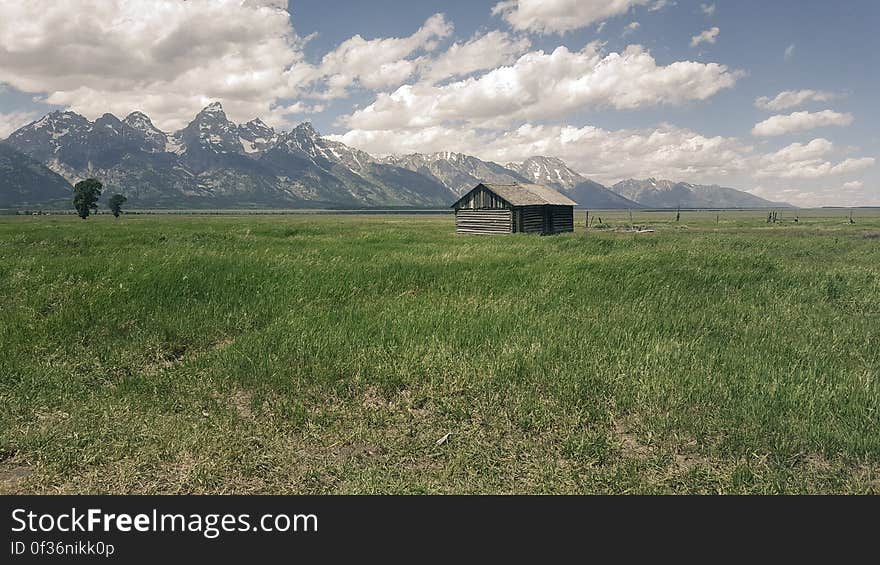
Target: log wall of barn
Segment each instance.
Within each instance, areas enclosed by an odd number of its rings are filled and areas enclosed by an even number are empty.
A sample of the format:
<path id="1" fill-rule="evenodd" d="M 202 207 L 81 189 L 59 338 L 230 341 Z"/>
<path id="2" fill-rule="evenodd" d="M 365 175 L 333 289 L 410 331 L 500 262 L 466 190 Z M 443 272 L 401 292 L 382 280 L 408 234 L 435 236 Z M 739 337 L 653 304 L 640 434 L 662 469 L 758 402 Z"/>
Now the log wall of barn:
<path id="1" fill-rule="evenodd" d="M 574 214 L 572 206 L 548 206 L 549 217 L 547 233 L 555 234 L 574 231 Z"/>
<path id="2" fill-rule="evenodd" d="M 523 233 L 544 233 L 544 213 L 543 206 L 526 206 L 515 209 L 518 214 L 517 231 Z"/>
<path id="3" fill-rule="evenodd" d="M 456 232 L 462 234 L 506 234 L 513 232 L 513 223 L 511 210 L 507 209 L 458 209 L 455 214 L 456 220 Z"/>

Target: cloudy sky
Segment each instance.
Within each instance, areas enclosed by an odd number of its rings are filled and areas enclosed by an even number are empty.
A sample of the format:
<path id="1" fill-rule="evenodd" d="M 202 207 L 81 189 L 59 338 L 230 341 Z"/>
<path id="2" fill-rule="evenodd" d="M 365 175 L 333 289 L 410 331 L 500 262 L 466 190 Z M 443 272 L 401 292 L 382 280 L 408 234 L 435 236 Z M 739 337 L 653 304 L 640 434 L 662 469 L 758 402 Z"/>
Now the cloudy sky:
<path id="1" fill-rule="evenodd" d="M 880 134 L 877 103 L 879 99 L 880 1 L 831 2 L 826 0 L 488 0 L 405 1 L 381 0 L 0 0 L 0 138 L 52 109 L 71 109 L 93 119 L 108 111 L 120 116 L 143 110 L 165 131 L 183 127 L 200 108 L 218 99 L 234 121 L 258 117 L 283 130 L 309 119 L 323 133 L 377 155 L 408 152 L 459 151 L 504 163 L 536 155 L 558 156 L 582 173 L 603 183 L 650 176 L 731 186 L 801 205 L 880 205 Z"/>

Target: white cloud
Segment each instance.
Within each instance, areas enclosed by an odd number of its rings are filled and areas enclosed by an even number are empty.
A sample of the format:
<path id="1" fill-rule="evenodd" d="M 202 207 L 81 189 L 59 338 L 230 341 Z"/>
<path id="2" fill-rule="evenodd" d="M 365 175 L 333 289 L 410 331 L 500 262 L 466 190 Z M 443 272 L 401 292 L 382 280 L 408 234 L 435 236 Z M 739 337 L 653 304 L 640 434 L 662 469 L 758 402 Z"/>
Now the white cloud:
<path id="1" fill-rule="evenodd" d="M 530 48 L 531 44 L 527 38 L 515 38 L 504 32 L 498 31 L 491 31 L 481 36 L 476 36 L 464 43 L 456 42 L 434 60 L 425 64 L 426 68 L 422 75 L 427 80 L 431 82 L 437 82 L 448 78 L 466 76 L 477 71 L 491 69 L 513 62 L 516 56 Z"/>
<path id="2" fill-rule="evenodd" d="M 322 104 L 307 104 L 302 101 L 297 101 L 297 102 L 284 108 L 284 113 L 289 115 L 302 114 L 313 114 L 322 112 L 327 108 Z"/>
<path id="3" fill-rule="evenodd" d="M 352 130 L 333 139 L 382 155 L 415 152 L 454 151 L 463 152 L 500 163 L 523 160 L 534 155 L 548 155 L 561 158 L 574 168 L 591 178 L 608 183 L 631 177 L 661 176 L 667 178 L 701 181 L 727 176 L 749 170 L 752 148 L 734 139 L 722 137 L 707 137 L 692 131 L 665 124 L 653 129 L 611 131 L 590 126 L 580 127 L 525 124 L 513 130 L 493 133 L 482 132 L 470 127 L 435 126 L 411 130 Z"/>
<path id="4" fill-rule="evenodd" d="M 155 0 L 149 3 L 120 0 L 86 0 L 64 3 L 53 0 L 31 0 L 27 2 L 3 2 L 0 6 L 0 80 L 25 93 L 47 93 L 46 100 L 93 117 L 108 111 L 123 115 L 135 109 L 149 113 L 159 125 L 168 128 L 179 127 L 210 100 L 221 99 L 230 113 L 242 119 L 268 114 L 283 93 L 286 69 L 302 60 L 302 39 L 295 34 L 282 2 L 227 0 Z"/>
<path id="5" fill-rule="evenodd" d="M 815 179 L 862 171 L 873 166 L 875 162 L 874 158 L 867 157 L 861 158 L 848 158 L 838 163 L 834 163 L 825 159 L 835 150 L 833 144 L 825 138 L 817 138 L 806 144 L 794 143 L 776 152 L 761 157 L 757 165 L 755 176 L 759 178 L 770 177 L 789 179 Z"/>
<path id="6" fill-rule="evenodd" d="M 27 111 L 21 112 L 0 113 L 0 139 L 4 139 L 16 130 L 32 121 L 38 117 L 38 113 L 34 112 Z"/>
<path id="7" fill-rule="evenodd" d="M 712 28 L 692 37 L 690 44 L 691 47 L 696 47 L 701 44 L 705 43 L 710 44 L 715 44 L 720 31 L 719 27 L 712 27 Z"/>
<path id="8" fill-rule="evenodd" d="M 376 130 L 352 130 L 333 139 L 379 155 L 454 151 L 469 154 L 500 163 L 523 160 L 536 154 L 561 158 L 577 171 L 600 182 L 613 183 L 626 178 L 658 177 L 686 181 L 716 183 L 726 179 L 735 186 L 741 183 L 751 184 L 751 179 L 774 179 L 773 183 L 796 179 L 800 185 L 797 198 L 792 194 L 779 194 L 777 186 L 765 187 L 775 199 L 809 201 L 801 192 L 810 192 L 804 183 L 830 177 L 861 172 L 873 166 L 876 160 L 870 157 L 850 158 L 837 162 L 829 160 L 835 149 L 830 141 L 820 137 L 807 143 L 795 143 L 769 154 L 756 153 L 755 148 L 736 139 L 722 136 L 709 137 L 685 128 L 664 124 L 654 128 L 611 131 L 591 126 L 538 125 L 528 123 L 511 130 L 491 132 L 467 126 L 440 125 L 416 129 Z"/>
<path id="9" fill-rule="evenodd" d="M 876 161 L 875 158 L 865 157 L 861 158 L 849 158 L 838 164 L 831 167 L 830 174 L 833 175 L 845 174 L 859 172 L 869 168 L 873 167 Z"/>
<path id="10" fill-rule="evenodd" d="M 762 137 L 783 135 L 828 126 L 847 126 L 853 122 L 853 116 L 848 113 L 840 113 L 830 110 L 825 110 L 813 113 L 805 111 L 796 112 L 786 115 L 775 115 L 755 125 L 752 131 L 753 135 Z"/>
<path id="11" fill-rule="evenodd" d="M 864 186 L 864 181 L 851 181 L 843 184 L 842 189 L 847 191 L 858 190 L 862 189 Z"/>
<path id="12" fill-rule="evenodd" d="M 314 65 L 306 62 L 302 49 L 308 38 L 300 38 L 293 29 L 285 0 L 155 0 L 148 3 L 125 0 L 83 0 L 75 3 L 50 0 L 0 3 L 0 80 L 23 92 L 37 94 L 41 102 L 63 106 L 92 118 L 108 111 L 121 116 L 133 110 L 145 111 L 164 130 L 178 129 L 210 101 L 221 100 L 232 119 L 243 120 L 258 116 L 275 125 L 291 125 L 287 117 L 309 107 L 294 101 L 308 94 L 327 99 L 346 96 L 352 87 L 386 90 L 403 84 L 419 71 L 427 58 L 414 55 L 434 51 L 439 40 L 451 34 L 452 26 L 441 13 L 431 17 L 412 35 L 396 38 L 365 39 L 358 35 L 348 39 Z"/>
<path id="13" fill-rule="evenodd" d="M 787 63 L 789 61 L 793 58 L 795 51 L 795 44 L 789 44 L 791 45 L 787 46 L 784 52 L 784 59 Z"/>
<path id="14" fill-rule="evenodd" d="M 711 4 L 701 4 L 701 10 L 703 14 L 710 17 L 714 15 L 717 6 L 713 3 Z"/>
<path id="15" fill-rule="evenodd" d="M 649 6 L 649 11 L 659 11 L 669 6 L 675 6 L 677 2 L 670 0 L 656 0 L 653 5 Z"/>
<path id="16" fill-rule="evenodd" d="M 515 121 L 560 117 L 579 109 L 609 107 L 624 110 L 707 99 L 723 89 L 733 86 L 740 75 L 719 64 L 683 61 L 660 67 L 648 51 L 637 45 L 631 45 L 621 53 L 602 53 L 598 42 L 593 42 L 577 53 L 560 46 L 551 53 L 536 51 L 525 54 L 511 66 L 498 68 L 483 75 L 441 86 L 423 83 L 402 86 L 392 93 L 381 93 L 372 104 L 342 119 L 343 123 L 354 129 L 387 129 L 428 127 L 454 121 L 497 127 Z"/>
<path id="17" fill-rule="evenodd" d="M 833 151 L 834 147 L 832 143 L 828 140 L 823 138 L 816 138 L 806 144 L 798 143 L 793 143 L 771 155 L 772 159 L 776 161 L 791 162 L 815 159 L 826 155 Z"/>
<path id="18" fill-rule="evenodd" d="M 433 51 L 437 46 L 437 40 L 449 37 L 453 28 L 441 13 L 431 17 L 414 33 L 408 37 L 365 39 L 359 35 L 351 37 L 321 59 L 320 66 L 302 65 L 292 85 L 300 88 L 318 83 L 318 97 L 327 99 L 345 97 L 352 86 L 362 86 L 369 89 L 378 90 L 399 86 L 413 75 L 423 61 L 408 58 L 418 51 Z"/>
<path id="19" fill-rule="evenodd" d="M 779 111 L 803 105 L 808 102 L 823 102 L 832 100 L 838 97 L 834 94 L 829 92 L 806 89 L 797 91 L 784 91 L 779 93 L 772 99 L 766 96 L 755 99 L 755 106 L 761 109 Z"/>
<path id="20" fill-rule="evenodd" d="M 492 14 L 502 16 L 514 29 L 546 34 L 564 32 L 582 28 L 628 12 L 632 7 L 649 4 L 651 0 L 504 0 L 493 7 Z"/>
<path id="21" fill-rule="evenodd" d="M 635 21 L 626 26 L 621 34 L 621 37 L 625 37 L 633 33 L 638 30 L 641 26 L 639 22 Z"/>

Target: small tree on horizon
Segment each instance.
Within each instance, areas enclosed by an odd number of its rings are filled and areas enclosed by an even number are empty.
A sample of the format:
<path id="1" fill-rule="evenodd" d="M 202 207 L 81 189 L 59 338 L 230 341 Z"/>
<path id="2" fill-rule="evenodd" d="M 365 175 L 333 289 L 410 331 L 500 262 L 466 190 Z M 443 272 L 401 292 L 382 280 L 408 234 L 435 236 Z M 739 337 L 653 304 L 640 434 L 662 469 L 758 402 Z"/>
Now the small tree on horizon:
<path id="1" fill-rule="evenodd" d="M 89 215 L 91 210 L 97 211 L 98 202 L 103 186 L 101 182 L 93 178 L 90 178 L 79 182 L 74 187 L 74 195 L 73 204 L 78 214 L 82 219 L 86 219 Z"/>
<path id="2" fill-rule="evenodd" d="M 120 194 L 115 194 L 110 197 L 108 202 L 108 206 L 115 217 L 118 218 L 122 210 L 122 205 L 127 201 L 126 197 Z"/>

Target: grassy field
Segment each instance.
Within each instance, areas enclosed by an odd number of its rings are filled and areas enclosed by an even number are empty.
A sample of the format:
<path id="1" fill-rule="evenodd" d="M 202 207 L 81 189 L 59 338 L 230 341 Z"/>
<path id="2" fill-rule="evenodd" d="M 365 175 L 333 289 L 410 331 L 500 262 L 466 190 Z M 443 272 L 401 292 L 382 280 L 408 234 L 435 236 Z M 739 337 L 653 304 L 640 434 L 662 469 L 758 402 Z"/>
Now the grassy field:
<path id="1" fill-rule="evenodd" d="M 522 236 L 472 237 L 454 235 L 452 216 L 106 217 L 4 217 L 0 228 L 0 492 L 83 493 L 679 493 L 879 492 L 880 476 L 880 212 L 860 210 L 851 226 L 846 211 L 785 211 L 774 225 L 760 212 L 686 212 L 676 224 L 673 212 L 598 212 L 604 228 L 585 231 L 580 213 L 577 233 L 553 237 Z M 630 223 L 655 231 L 633 234 Z"/>

